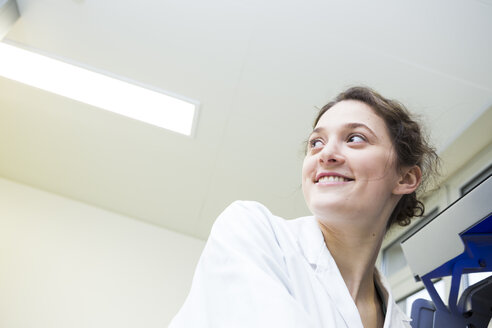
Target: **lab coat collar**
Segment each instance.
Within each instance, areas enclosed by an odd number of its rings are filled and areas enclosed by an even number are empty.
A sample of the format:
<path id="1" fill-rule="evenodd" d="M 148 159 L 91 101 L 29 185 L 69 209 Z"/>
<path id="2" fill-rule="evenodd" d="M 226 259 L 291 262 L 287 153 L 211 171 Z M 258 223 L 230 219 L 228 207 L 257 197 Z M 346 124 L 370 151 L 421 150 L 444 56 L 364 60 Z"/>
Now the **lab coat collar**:
<path id="1" fill-rule="evenodd" d="M 297 234 L 298 238 L 298 244 L 303 254 L 314 270 L 326 269 L 328 267 L 328 263 L 325 251 L 329 251 L 325 245 L 323 236 L 316 219 L 312 217 L 305 217 L 297 220 L 302 222 L 299 233 Z"/>

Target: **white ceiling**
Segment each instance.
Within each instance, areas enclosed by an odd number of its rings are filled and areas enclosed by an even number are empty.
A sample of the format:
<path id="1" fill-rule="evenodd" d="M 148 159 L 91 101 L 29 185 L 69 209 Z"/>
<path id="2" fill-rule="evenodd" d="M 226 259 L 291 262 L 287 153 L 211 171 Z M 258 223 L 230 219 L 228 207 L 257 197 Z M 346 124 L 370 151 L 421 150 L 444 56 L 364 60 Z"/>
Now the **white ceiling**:
<path id="1" fill-rule="evenodd" d="M 399 99 L 426 121 L 433 140 L 441 150 L 449 145 L 486 111 L 492 112 L 492 2 L 487 0 L 388 1 L 306 0 L 239 1 L 235 0 L 139 0 L 17 0 L 22 16 L 7 34 L 6 41 L 74 63 L 127 78 L 199 101 L 201 105 L 195 138 L 188 138 L 8 80 L 0 77 L 0 176 L 24 183 L 199 238 L 206 238 L 212 223 L 221 210 L 235 199 L 253 199 L 264 203 L 275 213 L 285 217 L 308 215 L 299 187 L 303 144 L 317 109 L 345 87 L 356 84 L 369 85 L 389 97 Z M 492 140 L 492 133 L 488 130 L 479 142 L 486 144 Z"/>

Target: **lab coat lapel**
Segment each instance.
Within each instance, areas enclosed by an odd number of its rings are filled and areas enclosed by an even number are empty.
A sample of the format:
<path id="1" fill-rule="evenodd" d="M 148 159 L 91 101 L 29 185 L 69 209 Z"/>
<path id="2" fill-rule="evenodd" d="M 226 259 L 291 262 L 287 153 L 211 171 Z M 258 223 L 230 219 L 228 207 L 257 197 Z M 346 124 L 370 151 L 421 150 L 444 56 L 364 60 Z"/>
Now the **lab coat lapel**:
<path id="1" fill-rule="evenodd" d="M 391 293 L 389 284 L 384 276 L 376 268 L 375 277 L 375 281 L 379 286 L 385 300 L 386 306 L 386 313 L 385 320 L 383 328 L 405 328 L 410 327 L 410 322 L 412 321 L 396 304 Z"/>
<path id="2" fill-rule="evenodd" d="M 411 328 L 410 322 L 412 321 L 392 300 L 388 305 L 387 311 L 383 328 Z"/>
<path id="3" fill-rule="evenodd" d="M 313 216 L 312 220 L 306 221 L 301 230 L 299 236 L 299 244 L 306 258 L 315 272 L 318 279 L 339 313 L 345 322 L 347 327 L 354 328 L 358 327 L 363 328 L 362 322 L 356 306 L 353 300 L 334 260 L 325 244 L 324 239 L 316 219 Z"/>

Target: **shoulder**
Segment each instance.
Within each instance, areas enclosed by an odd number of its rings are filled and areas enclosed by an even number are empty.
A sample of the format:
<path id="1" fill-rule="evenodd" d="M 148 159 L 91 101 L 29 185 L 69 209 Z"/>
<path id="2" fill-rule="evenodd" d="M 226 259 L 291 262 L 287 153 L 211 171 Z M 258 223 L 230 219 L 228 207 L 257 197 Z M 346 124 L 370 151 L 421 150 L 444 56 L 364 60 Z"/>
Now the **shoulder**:
<path id="1" fill-rule="evenodd" d="M 223 222 L 232 222 L 240 220 L 251 220 L 255 221 L 268 219 L 274 216 L 264 205 L 260 203 L 255 201 L 237 200 L 232 203 L 220 214 L 215 223 L 215 225 L 219 224 L 219 225 Z"/>
<path id="2" fill-rule="evenodd" d="M 285 221 L 284 219 L 274 216 L 263 204 L 253 201 L 236 201 L 231 204 L 219 215 L 212 228 L 210 238 L 215 238 L 222 235 L 231 236 L 231 238 L 238 238 L 245 237 L 249 238 L 270 237 L 276 234 Z"/>
<path id="3" fill-rule="evenodd" d="M 241 253 L 241 256 L 248 256 L 253 258 L 269 259 L 278 263 L 283 263 L 286 256 L 299 253 L 304 243 L 299 244 L 302 238 L 312 240 L 307 244 L 312 244 L 313 235 L 308 228 L 312 226 L 315 221 L 311 218 L 307 217 L 292 220 L 288 220 L 274 215 L 261 203 L 253 201 L 235 201 L 230 205 L 219 215 L 212 228 L 206 247 L 220 250 L 223 255 L 228 252 Z M 316 223 L 314 228 L 318 234 L 320 233 Z"/>
<path id="4" fill-rule="evenodd" d="M 215 222 L 195 272 L 189 296 L 171 326 L 176 327 L 263 327 L 278 326 L 289 327 L 310 326 L 311 319 L 307 315 L 303 306 L 294 299 L 292 292 L 292 282 L 289 269 L 286 263 L 286 251 L 291 243 L 281 241 L 287 240 L 286 223 L 284 219 L 275 216 L 262 204 L 252 201 L 235 201 L 222 212 Z"/>
<path id="5" fill-rule="evenodd" d="M 283 267 L 285 264 L 285 258 L 300 251 L 298 243 L 299 236 L 299 220 L 287 220 L 271 213 L 269 209 L 259 202 L 251 201 L 235 201 L 224 210 L 219 216 L 213 226 L 207 243 L 206 248 L 214 249 L 221 252 L 223 256 L 240 253 L 240 258 L 248 258 L 255 261 L 267 261 L 274 262 Z"/>
<path id="6" fill-rule="evenodd" d="M 235 201 L 222 212 L 214 223 L 197 268 L 198 275 L 207 276 L 209 280 L 216 276 L 217 272 L 220 271 L 221 280 L 225 271 L 230 279 L 233 275 L 235 280 L 251 281 L 257 279 L 262 279 L 270 281 L 275 280 L 274 285 L 282 285 L 285 289 L 288 284 L 288 277 L 285 265 L 285 249 L 279 242 L 279 237 L 282 233 L 277 226 L 283 219 L 276 217 L 262 204 L 252 201 Z"/>

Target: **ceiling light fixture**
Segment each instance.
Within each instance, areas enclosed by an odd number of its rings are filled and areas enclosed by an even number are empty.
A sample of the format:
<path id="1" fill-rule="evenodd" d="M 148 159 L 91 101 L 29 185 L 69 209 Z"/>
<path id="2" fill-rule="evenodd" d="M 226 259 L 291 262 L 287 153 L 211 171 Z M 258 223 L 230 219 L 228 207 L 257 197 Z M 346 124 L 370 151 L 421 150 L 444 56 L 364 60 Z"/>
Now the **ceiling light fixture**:
<path id="1" fill-rule="evenodd" d="M 0 75 L 9 79 L 69 98 L 163 128 L 189 136 L 193 134 L 197 111 L 198 103 L 193 101 L 168 95 L 158 91 L 103 74 L 99 73 L 8 44 L 0 41 Z"/>

